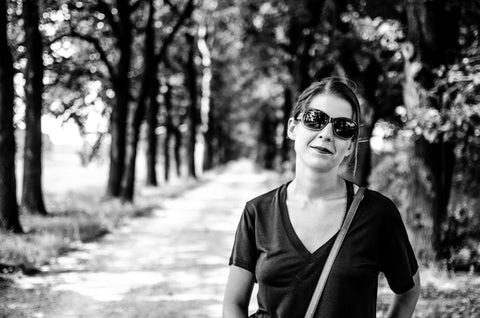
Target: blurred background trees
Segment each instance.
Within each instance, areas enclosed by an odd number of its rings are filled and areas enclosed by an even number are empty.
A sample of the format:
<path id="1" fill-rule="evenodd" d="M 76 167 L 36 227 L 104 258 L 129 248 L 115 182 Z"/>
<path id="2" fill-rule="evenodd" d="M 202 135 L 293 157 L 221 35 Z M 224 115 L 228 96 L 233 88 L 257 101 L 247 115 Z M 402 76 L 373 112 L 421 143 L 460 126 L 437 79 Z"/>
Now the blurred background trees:
<path id="1" fill-rule="evenodd" d="M 393 198 L 404 214 L 418 254 L 425 262 L 443 260 L 453 266 L 480 267 L 479 199 L 480 187 L 479 25 L 480 6 L 475 0 L 459 2 L 451 0 L 420 1 L 294 0 L 184 0 L 175 2 L 164 0 L 76 0 L 9 0 L 2 16 L 8 37 L 2 40 L 1 161 L 0 193 L 2 228 L 20 230 L 13 188 L 11 157 L 15 155 L 10 127 L 25 131 L 23 145 L 23 185 L 21 205 L 31 213 L 46 214 L 42 184 L 42 114 L 76 124 L 84 145 L 79 151 L 83 166 L 106 157 L 109 164 L 105 196 L 132 202 L 139 178 L 135 171 L 139 164 L 145 167 L 145 175 L 140 178 L 149 186 L 160 186 L 174 178 L 197 178 L 206 170 L 217 167 L 233 159 L 249 157 L 265 168 L 290 172 L 294 158 L 290 144 L 286 138 L 286 122 L 298 94 L 313 81 L 328 76 L 348 77 L 354 81 L 362 104 L 361 141 L 356 182 L 381 190 Z M 9 61 L 7 44 L 14 55 Z M 8 83 L 15 77 L 15 89 Z"/>
<path id="2" fill-rule="evenodd" d="M 2 57 L 0 61 L 0 228 L 4 230 L 15 232 L 23 232 L 19 220 L 16 193 L 15 164 L 15 142 L 13 120 L 14 88 L 13 75 L 14 77 L 13 61 L 7 37 L 7 7 L 5 2 L 0 3 L 0 49 L 2 53 Z"/>

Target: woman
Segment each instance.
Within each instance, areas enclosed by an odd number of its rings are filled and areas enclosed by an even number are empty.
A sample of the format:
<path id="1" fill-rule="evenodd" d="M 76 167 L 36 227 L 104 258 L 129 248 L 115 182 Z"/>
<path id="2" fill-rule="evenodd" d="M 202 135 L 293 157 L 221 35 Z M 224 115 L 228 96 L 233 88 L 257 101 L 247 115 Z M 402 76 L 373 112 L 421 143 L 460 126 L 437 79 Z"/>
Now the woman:
<path id="1" fill-rule="evenodd" d="M 300 95 L 288 123 L 288 137 L 293 140 L 296 154 L 295 179 L 246 203 L 237 231 L 230 261 L 230 271 L 225 292 L 223 318 L 247 317 L 248 306 L 254 282 L 259 283 L 257 296 L 259 308 L 253 317 L 300 318 L 304 316 L 326 259 L 348 208 L 358 187 L 340 176 L 342 167 L 356 161 L 360 109 L 357 97 L 346 81 L 338 78 L 328 78 L 313 84 Z M 367 190 L 335 261 L 314 317 L 330 318 L 343 317 L 375 317 L 378 275 L 381 270 L 384 274 L 395 296 L 386 317 L 411 317 L 420 292 L 418 266 L 399 213 L 392 201 L 375 191 Z"/>

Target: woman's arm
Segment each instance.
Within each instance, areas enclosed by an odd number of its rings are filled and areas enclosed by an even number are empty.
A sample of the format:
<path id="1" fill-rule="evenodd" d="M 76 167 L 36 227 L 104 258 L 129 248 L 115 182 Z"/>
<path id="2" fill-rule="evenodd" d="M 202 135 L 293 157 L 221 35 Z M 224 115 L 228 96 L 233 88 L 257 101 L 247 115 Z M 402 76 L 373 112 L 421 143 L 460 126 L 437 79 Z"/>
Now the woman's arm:
<path id="1" fill-rule="evenodd" d="M 246 318 L 248 315 L 248 307 L 254 283 L 254 277 L 252 273 L 242 268 L 233 265 L 231 266 L 226 287 L 223 304 L 223 318 Z"/>
<path id="2" fill-rule="evenodd" d="M 421 288 L 420 283 L 419 273 L 417 269 L 417 273 L 413 276 L 415 284 L 411 289 L 406 292 L 402 294 L 396 294 L 390 307 L 385 317 L 386 318 L 411 318 L 413 314 L 417 301 L 419 297 Z"/>

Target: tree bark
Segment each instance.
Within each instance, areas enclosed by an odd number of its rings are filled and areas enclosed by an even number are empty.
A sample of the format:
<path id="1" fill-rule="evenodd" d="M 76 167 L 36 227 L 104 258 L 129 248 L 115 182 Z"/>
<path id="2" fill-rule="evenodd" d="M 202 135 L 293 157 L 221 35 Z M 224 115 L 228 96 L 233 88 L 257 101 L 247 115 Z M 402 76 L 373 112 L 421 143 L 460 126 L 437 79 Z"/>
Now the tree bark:
<path id="1" fill-rule="evenodd" d="M 258 140 L 258 148 L 259 146 L 257 161 L 260 165 L 266 169 L 275 169 L 275 160 L 277 156 L 278 152 L 276 141 L 276 133 L 278 122 L 272 107 L 268 105 L 262 105 L 258 115 L 260 123 L 259 133 Z"/>
<path id="2" fill-rule="evenodd" d="M 426 64 L 432 67 L 445 63 L 448 59 L 449 50 L 456 49 L 458 46 L 459 18 L 458 9 L 456 4 L 451 4 L 448 9 L 444 0 L 426 1 L 415 0 L 413 1 L 408 1 L 406 7 L 407 29 L 407 38 L 415 47 L 418 58 Z"/>
<path id="3" fill-rule="evenodd" d="M 218 159 L 221 164 L 225 164 L 228 160 L 228 139 L 227 134 L 223 125 L 219 126 L 218 134 L 218 138 L 219 142 L 218 143 Z"/>
<path id="4" fill-rule="evenodd" d="M 198 95 L 197 90 L 197 72 L 195 64 L 196 40 L 194 36 L 187 33 L 186 37 L 189 48 L 188 58 L 186 68 L 186 84 L 189 95 L 189 130 L 190 128 L 187 154 L 188 160 L 188 174 L 190 177 L 197 178 L 195 155 L 196 148 L 197 130 L 200 123 L 198 111 L 197 100 Z"/>
<path id="5" fill-rule="evenodd" d="M 406 6 L 408 38 L 412 45 L 406 44 L 403 51 L 405 63 L 404 99 L 408 111 L 427 105 L 441 110 L 448 105 L 444 105 L 440 97 L 435 101 L 425 93 L 434 85 L 434 79 L 433 68 L 448 62 L 448 51 L 456 46 L 452 38 L 458 34 L 458 17 L 453 13 L 446 19 L 447 13 L 443 1 L 411 1 Z M 441 247 L 442 225 L 446 218 L 448 211 L 449 194 L 452 181 L 455 158 L 453 147 L 441 139 L 437 142 L 429 143 L 421 135 L 415 142 L 413 155 L 422 159 L 432 178 L 433 195 L 432 210 L 430 214 L 433 222 L 431 235 L 433 248 L 437 259 L 441 257 Z"/>
<path id="6" fill-rule="evenodd" d="M 281 154 L 282 162 L 287 162 L 290 158 L 290 141 L 287 136 L 288 128 L 287 123 L 293 106 L 292 93 L 290 87 L 286 86 L 284 89 L 284 97 L 283 112 L 284 116 L 283 121 L 283 136 L 281 150 Z"/>
<path id="7" fill-rule="evenodd" d="M 15 160 L 15 142 L 13 121 L 14 93 L 14 87 L 13 80 L 14 72 L 12 56 L 8 45 L 7 30 L 7 7 L 5 1 L 0 1 L 0 52 L 2 52 L 2 57 L 0 60 L 0 155 L 0 230 L 10 231 L 16 233 L 21 233 L 22 229 L 19 219 L 19 213 L 16 195 Z"/>
<path id="8" fill-rule="evenodd" d="M 25 70 L 25 78 L 26 82 L 25 89 L 26 104 L 25 119 L 26 124 L 24 150 L 24 164 L 22 195 L 21 206 L 29 213 L 34 214 L 47 215 L 43 199 L 42 184 L 42 138 L 41 121 L 42 109 L 43 77 L 44 69 L 42 56 L 43 52 L 42 37 L 39 30 L 39 11 L 38 0 L 25 0 L 23 3 L 23 9 L 22 14 L 24 23 L 25 33 L 26 54 L 27 62 Z"/>
<path id="9" fill-rule="evenodd" d="M 141 125 L 145 116 L 146 103 L 149 103 L 150 92 L 154 89 L 151 85 L 157 72 L 157 63 L 155 63 L 155 48 L 154 44 L 155 38 L 155 32 L 153 24 L 154 20 L 154 10 L 153 1 L 149 0 L 149 15 L 146 28 L 144 62 L 144 72 L 137 103 L 133 107 L 130 113 L 128 139 L 126 155 L 125 168 L 122 183 L 122 194 L 121 192 L 122 201 L 127 202 L 133 201 L 134 191 L 137 150 Z"/>
<path id="10" fill-rule="evenodd" d="M 167 81 L 166 85 L 166 89 L 164 93 L 165 117 L 165 125 L 166 129 L 164 145 L 164 180 L 167 181 L 169 180 L 170 171 L 171 167 L 170 158 L 170 144 L 172 133 L 174 129 L 172 119 L 172 89 L 171 85 Z"/>
<path id="11" fill-rule="evenodd" d="M 146 126 L 147 141 L 146 156 L 147 162 L 146 181 L 146 185 L 151 186 L 158 186 L 156 167 L 157 159 L 157 154 L 158 140 L 156 132 L 156 129 L 158 125 L 158 120 L 157 116 L 159 111 L 159 104 L 156 98 L 160 84 L 157 76 L 153 76 L 152 88 L 153 88 L 150 92 L 151 96 L 150 96 L 146 111 Z"/>
<path id="12" fill-rule="evenodd" d="M 159 80 L 156 74 L 160 63 L 163 62 L 167 54 L 168 48 L 173 41 L 176 34 L 192 13 L 194 9 L 194 0 L 189 0 L 180 14 L 175 24 L 171 31 L 163 42 L 158 54 L 155 55 L 153 65 L 155 69 L 155 76 L 153 77 L 151 86 L 153 87 L 150 93 L 150 103 L 147 104 L 147 185 L 157 185 L 156 170 L 157 140 L 157 136 L 155 132 L 158 123 L 157 116 L 159 109 L 159 105 L 156 98 L 158 94 L 160 86 Z M 179 152 L 180 150 L 175 149 L 175 155 L 177 159 L 177 165 L 180 165 Z M 169 150 L 166 149 L 165 158 L 168 162 L 165 162 L 168 164 L 170 159 L 169 154 Z M 172 130 L 167 126 L 166 125 L 167 136 Z M 180 177 L 180 169 L 178 166 L 178 174 Z M 166 148 L 170 142 L 166 141 Z M 167 174 L 169 169 L 164 172 Z"/>
<path id="13" fill-rule="evenodd" d="M 182 145 L 182 135 L 180 130 L 178 127 L 174 127 L 173 130 L 175 139 L 174 146 L 174 155 L 176 167 L 176 173 L 178 177 L 181 177 L 181 168 L 182 164 L 180 152 Z"/>
<path id="14" fill-rule="evenodd" d="M 205 140 L 205 149 L 203 169 L 208 170 L 212 169 L 215 165 L 214 153 L 216 149 L 215 145 L 216 131 L 216 125 L 214 124 L 215 120 L 213 113 L 213 107 L 214 105 L 212 100 L 210 103 L 210 108 L 208 114 L 208 128 L 204 134 Z"/>
<path id="15" fill-rule="evenodd" d="M 115 98 L 111 113 L 110 124 L 111 139 L 110 158 L 109 176 L 107 184 L 107 189 L 106 193 L 107 197 L 119 197 L 121 190 L 121 185 L 125 163 L 126 133 L 128 107 L 130 100 L 130 89 L 129 74 L 131 62 L 132 26 L 130 19 L 131 8 L 128 1 L 117 1 L 118 6 L 119 28 L 120 32 L 117 38 L 119 54 L 119 59 L 116 74 L 111 74 L 112 78 L 112 86 L 115 93 Z"/>
<path id="16" fill-rule="evenodd" d="M 211 167 L 208 163 L 211 149 L 211 134 L 208 129 L 211 129 L 210 121 L 211 107 L 211 82 L 212 78 L 211 61 L 211 54 L 207 42 L 207 27 L 204 25 L 200 25 L 198 32 L 198 47 L 203 67 L 201 79 L 201 91 L 200 114 L 200 121 L 199 138 L 204 150 L 201 154 L 201 161 L 199 166 L 202 171 Z"/>
<path id="17" fill-rule="evenodd" d="M 158 94 L 158 88 L 160 88 L 160 84 L 157 76 L 154 77 L 152 86 L 154 87 L 154 92 L 152 94 L 147 112 L 148 112 L 147 121 L 148 124 L 147 129 L 148 142 L 147 155 L 147 185 L 157 185 L 155 164 L 156 166 L 157 138 L 155 131 L 158 123 L 157 118 L 159 107 L 156 97 Z M 155 57 L 155 66 L 157 71 L 159 63 L 163 62 L 167 54 L 168 48 L 173 41 L 176 34 L 180 28 L 190 16 L 194 9 L 194 0 L 189 0 L 180 14 L 176 23 L 164 41 L 158 53 Z M 165 164 L 169 165 L 170 160 L 168 147 L 171 134 L 173 128 L 166 125 L 165 155 Z M 175 149 L 175 155 L 177 159 L 177 165 L 180 165 L 179 152 L 180 150 Z M 168 180 L 169 168 L 165 170 L 165 180 Z M 177 168 L 178 174 L 180 177 L 180 168 Z"/>

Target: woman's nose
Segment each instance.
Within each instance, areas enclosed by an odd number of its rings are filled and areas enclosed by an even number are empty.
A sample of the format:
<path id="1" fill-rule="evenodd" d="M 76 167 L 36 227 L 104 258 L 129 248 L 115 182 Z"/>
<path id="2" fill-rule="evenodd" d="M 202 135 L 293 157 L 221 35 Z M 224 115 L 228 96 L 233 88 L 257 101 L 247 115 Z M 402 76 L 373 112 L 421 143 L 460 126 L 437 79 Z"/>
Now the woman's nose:
<path id="1" fill-rule="evenodd" d="M 318 132 L 317 137 L 327 140 L 331 141 L 334 137 L 333 130 L 333 125 L 332 123 L 328 123 L 323 129 Z"/>

